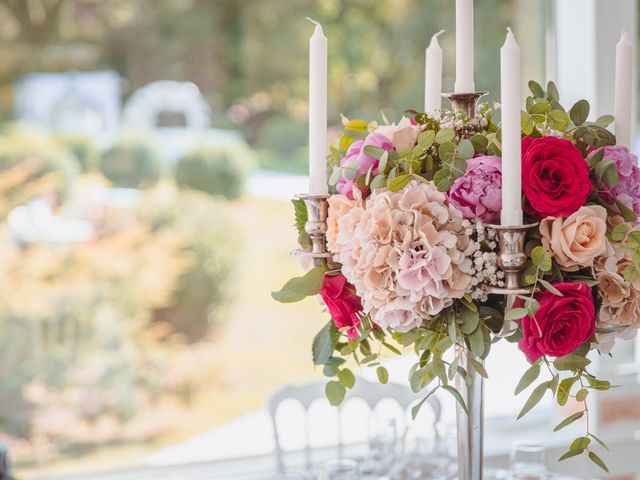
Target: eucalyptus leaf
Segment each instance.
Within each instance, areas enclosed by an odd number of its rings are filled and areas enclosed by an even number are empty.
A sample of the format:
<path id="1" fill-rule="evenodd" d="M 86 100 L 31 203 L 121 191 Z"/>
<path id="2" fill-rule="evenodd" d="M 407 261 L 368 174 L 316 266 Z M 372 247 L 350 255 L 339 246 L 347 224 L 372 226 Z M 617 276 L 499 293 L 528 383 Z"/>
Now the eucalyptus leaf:
<path id="1" fill-rule="evenodd" d="M 415 420 L 419 412 L 419 411 L 424 404 L 429 398 L 437 389 L 438 388 L 433 388 L 422 400 L 412 407 L 411 411 L 412 419 Z"/>
<path id="2" fill-rule="evenodd" d="M 533 383 L 539 377 L 540 373 L 540 363 L 535 363 L 524 373 L 517 386 L 514 393 L 518 395 Z"/>
<path id="3" fill-rule="evenodd" d="M 355 377 L 351 370 L 345 368 L 337 372 L 337 376 L 340 383 L 345 387 L 351 389 L 355 384 Z"/>
<path id="4" fill-rule="evenodd" d="M 531 259 L 534 265 L 544 272 L 550 271 L 552 267 L 552 262 L 551 257 L 545 248 L 541 246 L 536 246 L 532 251 L 531 255 Z"/>
<path id="5" fill-rule="evenodd" d="M 430 148 L 433 144 L 435 140 L 436 136 L 436 133 L 432 130 L 426 130 L 419 135 L 418 140 L 418 144 L 422 147 L 426 149 Z"/>
<path id="6" fill-rule="evenodd" d="M 478 311 L 473 311 L 467 308 L 462 308 L 459 313 L 460 317 L 462 321 L 460 328 L 463 333 L 468 335 L 477 329 L 480 322 L 480 315 Z"/>
<path id="7" fill-rule="evenodd" d="M 550 80 L 547 84 L 547 98 L 551 101 L 559 101 L 559 93 L 557 88 L 554 82 Z"/>
<path id="8" fill-rule="evenodd" d="M 475 149 L 471 141 L 467 139 L 462 139 L 458 145 L 458 154 L 462 156 L 462 158 L 466 160 L 471 159 L 474 155 Z"/>
<path id="9" fill-rule="evenodd" d="M 378 366 L 376 370 L 377 377 L 380 383 L 383 384 L 387 384 L 389 379 L 389 374 L 387 369 L 383 366 Z"/>
<path id="10" fill-rule="evenodd" d="M 489 143 L 487 137 L 481 134 L 474 134 L 469 140 L 472 144 L 474 148 L 476 154 L 480 154 L 485 151 Z"/>
<path id="11" fill-rule="evenodd" d="M 378 174 L 380 175 L 375 176 L 371 182 L 370 187 L 373 190 L 387 186 L 386 185 L 386 181 L 387 177 L 383 174 Z"/>
<path id="12" fill-rule="evenodd" d="M 554 427 L 553 431 L 556 432 L 560 430 L 573 423 L 584 416 L 584 412 L 580 410 L 580 412 L 575 413 L 566 418 L 557 425 Z"/>
<path id="13" fill-rule="evenodd" d="M 570 354 L 563 357 L 556 358 L 554 362 L 554 366 L 557 370 L 562 371 L 576 371 L 581 369 L 585 367 L 591 363 L 591 362 L 588 358 L 573 354 Z"/>
<path id="14" fill-rule="evenodd" d="M 320 267 L 315 267 L 301 277 L 295 277 L 286 282 L 280 291 L 270 293 L 273 299 L 282 303 L 291 303 L 299 301 L 309 296 L 317 295 L 323 286 L 325 274 L 324 270 Z"/>
<path id="15" fill-rule="evenodd" d="M 363 149 L 363 151 L 367 156 L 380 160 L 383 154 L 386 150 L 382 148 L 371 145 L 366 145 Z"/>
<path id="16" fill-rule="evenodd" d="M 529 135 L 533 132 L 534 124 L 531 115 L 527 112 L 522 112 L 521 115 L 521 129 L 525 135 Z"/>
<path id="17" fill-rule="evenodd" d="M 595 452 L 591 451 L 589 451 L 588 455 L 591 461 L 596 465 L 606 472 L 609 473 L 609 469 L 607 465 L 605 463 Z"/>
<path id="18" fill-rule="evenodd" d="M 539 403 L 542 399 L 549 386 L 549 382 L 543 382 L 536 387 L 532 392 L 519 414 L 517 418 L 518 419 L 522 418 L 525 415 Z"/>
<path id="19" fill-rule="evenodd" d="M 535 97 L 541 98 L 545 98 L 545 93 L 541 85 L 536 82 L 532 80 L 528 82 L 528 84 L 529 88 Z"/>
<path id="20" fill-rule="evenodd" d="M 568 128 L 569 124 L 569 118 L 566 113 L 560 110 L 551 110 L 548 114 L 548 119 L 549 125 L 553 130 L 557 130 L 562 131 Z"/>
<path id="21" fill-rule="evenodd" d="M 587 119 L 589 115 L 590 109 L 590 105 L 586 100 L 582 99 L 575 103 L 570 110 L 569 114 L 572 121 L 574 125 L 579 126 L 583 124 Z"/>
<path id="22" fill-rule="evenodd" d="M 450 161 L 454 158 L 456 152 L 456 148 L 454 144 L 450 142 L 446 142 L 441 144 L 438 148 L 438 155 L 442 163 Z"/>
<path id="23" fill-rule="evenodd" d="M 443 384 L 447 384 L 448 382 L 446 373 L 446 369 L 443 361 L 440 355 L 434 355 L 432 359 L 433 370 L 435 374 L 440 380 Z"/>
<path id="24" fill-rule="evenodd" d="M 604 184 L 611 188 L 616 187 L 619 181 L 618 170 L 615 162 L 611 159 L 604 159 L 596 164 L 594 168 L 594 173 L 599 183 Z"/>
<path id="25" fill-rule="evenodd" d="M 443 385 L 442 388 L 449 392 L 456 400 L 461 407 L 463 408 L 464 412 L 468 414 L 468 411 L 467 406 L 461 394 L 453 386 L 449 385 Z"/>
<path id="26" fill-rule="evenodd" d="M 616 199 L 616 205 L 618 208 L 623 218 L 626 222 L 633 222 L 637 220 L 637 217 L 633 210 L 632 210 L 628 207 L 622 202 L 620 200 Z"/>
<path id="27" fill-rule="evenodd" d="M 455 130 L 452 128 L 446 128 L 438 131 L 435 137 L 436 144 L 437 143 L 441 145 L 445 143 L 451 142 L 455 137 Z"/>
<path id="28" fill-rule="evenodd" d="M 312 345 L 312 351 L 313 361 L 315 365 L 319 365 L 334 364 L 335 362 L 332 355 L 337 345 L 339 338 L 339 333 L 332 320 L 331 320 L 322 328 L 314 338 Z"/>
<path id="29" fill-rule="evenodd" d="M 545 115 L 549 112 L 551 111 L 551 106 L 549 102 L 547 101 L 543 101 L 541 102 L 535 103 L 531 108 L 529 112 L 533 115 Z"/>
<path id="30" fill-rule="evenodd" d="M 570 450 L 566 452 L 560 457 L 559 457 L 558 461 L 563 461 L 570 458 L 577 456 L 583 453 L 583 450 Z"/>
<path id="31" fill-rule="evenodd" d="M 583 402 L 587 397 L 589 393 L 589 392 L 587 389 L 583 388 L 576 393 L 576 401 L 581 402 Z"/>
<path id="32" fill-rule="evenodd" d="M 477 360 L 473 359 L 471 359 L 471 364 L 475 371 L 484 378 L 488 378 L 488 374 L 483 364 Z"/>
<path id="33" fill-rule="evenodd" d="M 481 357 L 484 355 L 485 351 L 484 335 L 481 328 L 477 328 L 475 331 L 468 336 L 469 342 L 470 347 L 472 351 L 477 357 Z"/>
<path id="34" fill-rule="evenodd" d="M 340 382 L 336 381 L 329 381 L 325 387 L 325 393 L 327 398 L 332 406 L 338 406 L 343 401 L 346 394 L 346 389 Z"/>
<path id="35" fill-rule="evenodd" d="M 525 317 L 529 315 L 529 311 L 527 308 L 523 308 L 519 307 L 520 308 L 513 308 L 505 312 L 505 320 L 517 320 Z"/>
<path id="36" fill-rule="evenodd" d="M 407 186 L 411 178 L 409 174 L 401 174 L 391 180 L 388 184 L 387 188 L 391 191 L 397 192 Z"/>
<path id="37" fill-rule="evenodd" d="M 548 291 L 553 294 L 560 297 L 564 296 L 560 291 L 549 282 L 541 278 L 542 279 L 538 279 L 539 283 Z"/>
<path id="38" fill-rule="evenodd" d="M 559 385 L 557 393 L 557 400 L 559 405 L 562 406 L 566 405 L 567 402 L 570 395 L 570 391 L 577 379 L 576 377 L 569 377 L 562 380 Z"/>
<path id="39" fill-rule="evenodd" d="M 613 115 L 605 115 L 598 117 L 595 122 L 595 124 L 603 128 L 607 128 L 610 124 L 614 122 L 615 118 Z"/>

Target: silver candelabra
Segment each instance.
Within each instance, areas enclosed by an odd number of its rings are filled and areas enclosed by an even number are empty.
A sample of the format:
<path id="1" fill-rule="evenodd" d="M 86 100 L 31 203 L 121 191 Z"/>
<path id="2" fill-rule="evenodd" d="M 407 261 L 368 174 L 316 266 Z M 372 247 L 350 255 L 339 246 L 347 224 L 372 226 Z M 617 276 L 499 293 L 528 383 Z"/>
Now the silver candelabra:
<path id="1" fill-rule="evenodd" d="M 465 380 L 456 376 L 456 387 L 462 395 L 467 407 L 468 414 L 457 404 L 458 478 L 462 480 L 482 480 L 483 476 L 484 395 L 483 379 L 471 365 L 471 360 L 483 362 L 467 349 L 456 346 L 462 365 L 472 378 Z M 505 284 L 504 288 L 487 287 L 490 294 L 505 296 L 505 310 L 511 308 L 518 294 L 523 294 L 529 292 L 521 286 L 520 275 L 526 264 L 525 239 L 527 231 L 538 224 L 530 224 L 519 226 L 488 225 L 498 232 L 499 242 L 498 265 L 505 274 Z M 310 256 L 316 266 L 321 266 L 326 262 L 331 263 L 332 253 L 326 248 L 326 238 L 329 195 L 297 195 L 305 202 L 308 216 L 305 229 L 311 240 L 311 248 L 307 250 L 297 249 L 293 254 Z M 478 100 L 487 92 L 475 92 L 473 93 L 460 93 L 444 94 L 450 101 L 455 112 L 462 112 L 468 117 L 468 121 L 472 123 L 476 122 L 476 109 Z M 498 335 L 506 337 L 514 333 L 518 325 L 512 321 L 505 321 Z"/>

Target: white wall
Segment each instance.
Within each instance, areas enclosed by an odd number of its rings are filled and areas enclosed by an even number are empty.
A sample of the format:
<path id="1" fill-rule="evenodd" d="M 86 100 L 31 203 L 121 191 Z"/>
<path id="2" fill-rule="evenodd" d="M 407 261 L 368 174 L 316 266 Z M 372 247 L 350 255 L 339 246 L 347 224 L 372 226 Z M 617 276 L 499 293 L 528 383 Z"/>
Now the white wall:
<path id="1" fill-rule="evenodd" d="M 615 46 L 623 30 L 628 30 L 637 45 L 637 0 L 552 0 L 556 28 L 556 60 L 557 82 L 563 104 L 570 106 L 576 101 L 582 98 L 588 99 L 592 107 L 592 117 L 608 113 L 613 114 L 614 99 Z"/>

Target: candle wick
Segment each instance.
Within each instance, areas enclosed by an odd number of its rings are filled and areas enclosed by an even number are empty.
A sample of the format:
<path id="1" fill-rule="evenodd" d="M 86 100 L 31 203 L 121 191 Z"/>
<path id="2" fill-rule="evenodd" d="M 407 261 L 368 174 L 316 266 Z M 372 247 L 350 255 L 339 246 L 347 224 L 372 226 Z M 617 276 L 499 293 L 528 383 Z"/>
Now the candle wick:
<path id="1" fill-rule="evenodd" d="M 447 31 L 443 29 L 439 31 L 433 35 L 433 36 L 437 38 L 441 35 Z"/>
<path id="2" fill-rule="evenodd" d="M 509 34 L 513 34 L 513 33 L 510 27 L 506 27 L 506 29 Z"/>
<path id="3" fill-rule="evenodd" d="M 309 17 L 305 17 L 307 20 L 314 24 L 318 26 L 321 26 L 319 22 L 314 20 L 313 19 Z"/>

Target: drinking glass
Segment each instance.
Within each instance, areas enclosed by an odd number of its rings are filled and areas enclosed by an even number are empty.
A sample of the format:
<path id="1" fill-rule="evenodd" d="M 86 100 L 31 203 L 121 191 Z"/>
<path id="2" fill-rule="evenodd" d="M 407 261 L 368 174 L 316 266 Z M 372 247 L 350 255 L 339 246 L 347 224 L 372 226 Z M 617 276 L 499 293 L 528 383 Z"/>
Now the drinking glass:
<path id="1" fill-rule="evenodd" d="M 369 423 L 368 444 L 369 449 L 368 454 L 362 465 L 362 473 L 370 475 L 383 475 L 388 474 L 396 457 L 397 437 L 396 422 L 395 418 L 381 418 L 372 414 L 372 418 Z"/>
<path id="2" fill-rule="evenodd" d="M 358 465 L 355 460 L 343 458 L 345 459 L 335 459 L 324 462 L 320 467 L 319 470 L 318 480 L 358 480 Z"/>
<path id="3" fill-rule="evenodd" d="M 517 479 L 530 480 L 545 479 L 548 475 L 545 463 L 545 453 L 544 448 L 540 442 L 529 440 L 523 440 L 513 443 L 510 456 L 510 469 L 513 477 Z"/>

